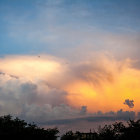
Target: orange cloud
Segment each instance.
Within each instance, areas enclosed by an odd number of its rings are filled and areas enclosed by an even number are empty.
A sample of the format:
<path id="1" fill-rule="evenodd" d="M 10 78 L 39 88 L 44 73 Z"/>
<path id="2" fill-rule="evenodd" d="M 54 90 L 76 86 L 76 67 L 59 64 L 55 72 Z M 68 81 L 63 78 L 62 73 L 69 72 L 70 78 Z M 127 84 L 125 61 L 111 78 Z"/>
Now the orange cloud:
<path id="1" fill-rule="evenodd" d="M 83 105 L 89 106 L 88 107 L 88 111 L 92 112 L 100 110 L 105 112 L 111 110 L 116 111 L 121 108 L 125 110 L 132 110 L 127 107 L 128 106 L 122 105 L 126 98 L 127 99 L 133 99 L 134 101 L 135 106 L 133 110 L 138 111 L 140 110 L 139 108 L 140 104 L 140 70 L 131 67 L 131 62 L 130 60 L 118 61 L 113 59 L 111 60 L 107 58 L 103 58 L 96 61 L 98 62 L 91 61 L 88 65 L 84 63 L 81 65 L 84 65 L 79 68 L 89 67 L 88 69 L 83 72 L 84 71 L 79 69 L 78 73 L 84 73 L 81 75 L 82 79 L 78 78 L 80 79 L 75 80 L 68 85 L 67 86 L 66 90 L 67 90 L 69 94 L 67 98 L 71 104 L 77 107 Z"/>
<path id="2" fill-rule="evenodd" d="M 47 84 L 55 88 L 60 89 L 67 92 L 66 99 L 68 104 L 79 109 L 82 105 L 87 106 L 87 110 L 90 112 L 95 112 L 100 110 L 104 112 L 112 110 L 112 111 L 116 111 L 120 109 L 127 110 L 140 111 L 139 107 L 140 105 L 140 70 L 136 69 L 131 65 L 132 61 L 128 59 L 119 61 L 111 57 L 101 56 L 97 56 L 97 59 L 92 59 L 84 60 L 75 63 L 73 62 L 66 63 L 66 60 L 64 60 L 50 56 L 44 56 L 46 55 L 40 57 L 36 56 L 13 56 L 1 58 L 0 63 L 0 71 L 5 73 L 14 75 L 27 80 L 35 82 L 42 81 Z M 129 99 L 134 100 L 134 108 L 128 108 L 124 103 L 125 99 Z M 42 86 L 38 89 L 41 91 Z M 47 87 L 43 87 L 43 91 Z"/>

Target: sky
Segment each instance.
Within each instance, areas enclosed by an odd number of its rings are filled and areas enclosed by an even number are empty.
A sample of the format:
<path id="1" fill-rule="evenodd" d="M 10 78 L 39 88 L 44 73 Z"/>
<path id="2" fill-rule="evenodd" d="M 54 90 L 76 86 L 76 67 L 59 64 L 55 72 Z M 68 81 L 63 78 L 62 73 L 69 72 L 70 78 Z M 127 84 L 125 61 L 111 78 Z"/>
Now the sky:
<path id="1" fill-rule="evenodd" d="M 127 120 L 130 118 L 139 118 L 140 114 L 140 56 L 139 54 L 140 50 L 140 0 L 0 0 L 0 115 L 12 114 L 14 116 L 18 116 L 28 121 L 33 121 L 42 126 L 47 127 L 52 127 L 56 126 L 63 131 L 68 129 L 86 131 L 90 129 L 89 127 L 97 126 L 101 124 L 112 122 L 118 120 Z"/>

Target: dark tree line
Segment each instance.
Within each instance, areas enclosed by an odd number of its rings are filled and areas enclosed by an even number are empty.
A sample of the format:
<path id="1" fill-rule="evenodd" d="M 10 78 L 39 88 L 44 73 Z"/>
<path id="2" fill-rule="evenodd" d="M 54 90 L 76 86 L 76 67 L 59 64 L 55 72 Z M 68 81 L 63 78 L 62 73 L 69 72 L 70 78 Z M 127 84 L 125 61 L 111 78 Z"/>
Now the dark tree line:
<path id="1" fill-rule="evenodd" d="M 93 132 L 85 133 L 78 132 L 74 133 L 71 131 L 68 132 L 61 137 L 61 140 L 140 140 L 140 120 L 135 121 L 133 120 L 129 120 L 127 123 L 127 125 L 125 125 L 121 122 L 115 122 L 114 124 L 110 125 L 106 125 L 103 127 L 102 128 L 100 127 L 97 132 Z"/>
<path id="2" fill-rule="evenodd" d="M 29 124 L 27 123 L 23 120 L 21 120 L 18 118 L 13 119 L 12 116 L 8 115 L 6 116 L 4 116 L 0 117 L 0 139 L 5 140 L 9 139 L 9 140 L 13 139 L 11 140 L 26 140 L 30 139 L 30 140 L 34 139 L 43 140 L 55 140 L 57 139 L 57 135 L 59 132 L 57 128 L 52 129 L 48 129 L 46 130 L 42 128 L 40 128 L 36 125 L 33 123 L 34 124 L 29 123 Z"/>
<path id="3" fill-rule="evenodd" d="M 0 117 L 0 139 L 5 140 L 9 139 L 18 140 L 26 140 L 30 139 L 30 140 L 34 139 L 43 140 L 57 140 L 58 135 L 59 131 L 57 128 L 50 129 L 46 129 L 38 127 L 38 126 L 33 123 L 28 123 L 23 120 L 21 120 L 18 118 L 13 119 L 12 116 L 8 115 L 6 116 L 4 116 Z M 114 124 L 110 125 L 105 125 L 105 126 L 101 128 L 101 126 L 96 132 L 82 133 L 77 131 L 76 133 L 69 131 L 64 134 L 61 136 L 61 140 L 140 140 L 140 120 L 135 121 L 133 120 L 129 120 L 127 123 L 127 125 L 125 125 L 121 122 L 115 122 Z"/>

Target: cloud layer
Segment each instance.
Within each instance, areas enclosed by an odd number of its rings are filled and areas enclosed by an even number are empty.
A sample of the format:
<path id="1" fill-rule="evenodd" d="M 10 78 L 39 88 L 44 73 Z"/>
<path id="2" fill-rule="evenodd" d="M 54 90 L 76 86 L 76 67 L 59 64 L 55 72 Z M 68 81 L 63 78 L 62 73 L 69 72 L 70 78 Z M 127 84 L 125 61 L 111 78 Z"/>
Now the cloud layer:
<path id="1" fill-rule="evenodd" d="M 135 112 L 131 112 L 132 105 L 132 101 L 127 99 L 133 98 L 135 102 L 135 106 L 133 109 L 133 111 L 139 112 L 140 99 L 139 97 L 140 71 L 136 69 L 131 65 L 132 61 L 129 59 L 121 61 L 116 60 L 112 57 L 98 54 L 84 60 L 80 60 L 75 62 L 66 60 L 51 56 L 44 55 L 36 56 L 8 56 L 0 59 L 0 115 L 9 114 L 17 115 L 27 120 L 33 120 L 39 123 L 58 124 L 62 122 L 74 122 L 75 120 L 86 121 L 98 121 L 96 120 L 102 121 L 120 119 L 124 120 L 135 116 Z M 130 109 L 122 103 L 125 99 L 125 104 L 129 105 Z M 105 112 L 108 112 L 112 110 L 112 114 L 105 114 Z M 124 111 L 121 110 L 120 110 L 121 107 Z M 96 111 L 99 114 L 95 114 Z M 129 110 L 127 112 L 124 110 Z"/>

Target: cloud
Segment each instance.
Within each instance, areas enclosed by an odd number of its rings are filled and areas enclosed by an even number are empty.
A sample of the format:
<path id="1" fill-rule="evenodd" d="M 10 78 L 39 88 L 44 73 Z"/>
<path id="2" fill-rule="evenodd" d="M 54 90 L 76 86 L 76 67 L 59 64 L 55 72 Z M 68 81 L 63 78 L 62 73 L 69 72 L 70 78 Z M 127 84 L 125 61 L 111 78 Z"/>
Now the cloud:
<path id="1" fill-rule="evenodd" d="M 19 79 L 17 78 L 20 78 L 14 75 L 10 75 L 3 72 L 0 72 L 0 75 L 7 75 L 13 78 Z"/>
<path id="2" fill-rule="evenodd" d="M 66 103 L 66 97 L 67 93 L 66 92 L 56 88 L 50 87 L 44 83 L 39 82 L 32 82 L 21 78 L 17 79 L 9 76 L 7 75 L 1 75 L 0 78 L 0 115 L 9 114 L 9 113 L 12 114 L 17 115 L 21 114 L 26 106 L 43 106 L 46 104 L 47 104 L 53 107 L 56 106 Z"/>
<path id="3" fill-rule="evenodd" d="M 139 60 L 139 55 L 140 47 L 139 49 L 140 40 L 140 36 L 133 27 L 133 29 L 125 26 L 121 28 L 120 32 L 115 33 L 112 29 L 107 31 L 102 28 L 105 24 L 100 27 L 99 25 L 104 22 L 95 23 L 94 21 L 94 25 L 91 19 L 98 18 L 89 9 L 85 2 L 84 6 L 88 8 L 87 9 L 82 6 L 77 3 L 73 4 L 65 4 L 68 2 L 60 1 L 59 2 L 53 1 L 43 1 L 38 4 L 44 6 L 37 6 L 36 15 L 32 18 L 32 13 L 22 12 L 20 17 L 13 13 L 14 14 L 7 15 L 5 19 L 8 24 L 7 34 L 9 34 L 10 38 L 15 41 L 17 45 L 10 50 L 15 53 L 19 52 L 23 54 L 23 51 L 27 53 L 40 53 L 44 52 L 53 54 L 58 56 L 62 56 L 66 58 L 70 58 L 74 60 L 78 58 L 82 55 L 83 56 L 87 55 L 91 52 L 95 51 L 104 52 L 110 52 L 118 59 L 123 59 L 130 58 L 134 59 Z M 120 29 L 117 24 L 116 30 Z M 97 12 L 96 8 L 91 8 Z M 92 23 L 92 24 L 87 23 L 87 21 Z M 82 19 L 86 18 L 86 20 Z M 17 47 L 18 45 L 21 47 Z"/>
<path id="4" fill-rule="evenodd" d="M 46 125 L 62 125 L 72 123 L 77 123 L 83 121 L 92 122 L 96 122 L 111 121 L 124 121 L 132 119 L 135 119 L 136 115 L 135 117 L 135 112 L 131 111 L 130 112 L 128 111 L 123 111 L 122 109 L 116 112 L 113 112 L 113 115 L 108 112 L 98 115 L 99 114 L 93 114 L 92 116 L 90 115 L 91 116 L 81 117 L 77 118 L 67 119 L 53 120 L 46 122 Z"/>
<path id="5" fill-rule="evenodd" d="M 129 108 L 133 108 L 134 107 L 134 103 L 133 102 L 135 101 L 127 99 L 126 99 L 124 103 L 126 106 L 127 104 Z"/>
<path id="6" fill-rule="evenodd" d="M 128 116 L 133 116 L 128 109 L 127 106 L 122 106 L 122 100 L 133 98 L 135 101 L 135 107 L 133 111 L 139 111 L 140 99 L 138 94 L 140 81 L 139 80 L 140 75 L 140 71 L 131 66 L 132 61 L 129 59 L 123 60 L 117 60 L 110 56 L 106 56 L 101 54 L 97 54 L 88 58 L 72 61 L 65 59 L 39 54 L 40 58 L 38 58 L 38 55 L 34 56 L 7 56 L 0 59 L 0 72 L 1 70 L 0 79 L 0 115 L 9 114 L 17 115 L 24 119 L 33 121 L 44 124 L 46 122 L 58 120 L 69 120 L 73 122 L 77 118 L 82 121 L 107 120 L 112 120 L 116 118 L 124 119 Z M 116 112 L 121 108 L 124 110 L 128 110 L 129 112 L 123 111 Z M 14 76 L 19 78 L 12 77 Z M 93 113 L 98 112 L 95 114 Z"/>
<path id="7" fill-rule="evenodd" d="M 61 104 L 56 106 L 52 106 L 51 104 L 45 104 L 42 106 L 41 106 L 34 104 L 30 104 L 32 105 L 27 105 L 25 106 L 23 112 L 18 116 L 21 118 L 23 118 L 29 121 L 35 121 L 37 123 L 44 125 L 46 121 L 47 122 L 53 120 L 59 119 L 57 120 L 65 119 L 69 119 L 74 118 L 79 116 L 83 116 L 80 114 L 80 110 L 75 109 L 65 104 Z"/>
<path id="8" fill-rule="evenodd" d="M 0 75 L 5 75 L 5 73 L 4 72 L 0 72 Z"/>
<path id="9" fill-rule="evenodd" d="M 10 75 L 1 75 L 0 78 L 0 115 L 13 114 L 11 115 L 17 116 L 31 122 L 32 121 L 36 122 L 37 123 L 43 123 L 49 120 L 59 119 L 63 119 L 76 117 L 86 115 L 85 107 L 81 107 L 84 114 L 81 114 L 81 112 L 80 108 L 78 109 L 72 107 L 67 103 L 67 99 L 66 97 L 68 93 L 67 92 L 57 88 L 48 85 L 44 82 L 38 81 L 30 81 L 26 79 L 20 78 L 17 79 L 9 76 Z"/>
<path id="10" fill-rule="evenodd" d="M 84 104 L 87 106 L 89 111 L 94 110 L 94 111 L 103 110 L 110 111 L 108 110 L 113 110 L 117 111 L 116 109 L 122 108 L 122 102 L 127 98 L 133 98 L 139 105 L 138 100 L 138 98 L 135 98 L 139 96 L 138 92 L 140 89 L 138 85 L 139 81 L 138 77 L 140 77 L 140 71 L 136 69 L 132 66 L 133 61 L 132 63 L 131 59 L 128 59 L 121 61 L 116 60 L 115 58 L 101 55 L 94 55 L 94 56 L 84 60 L 70 64 L 70 70 L 71 82 L 65 87 L 69 94 L 68 95 L 69 101 L 70 101 L 72 105 L 78 106 L 82 106 Z M 123 109 L 128 109 L 124 105 Z M 134 86 L 138 91 L 134 90 Z M 138 110 L 138 106 L 134 109 Z M 98 105 L 98 108 L 95 106 Z M 74 98 L 75 100 L 72 99 Z"/>
<path id="11" fill-rule="evenodd" d="M 80 112 L 80 114 L 86 114 L 87 112 L 87 106 L 82 106 Z"/>
<path id="12" fill-rule="evenodd" d="M 38 122 L 42 120 L 43 122 L 63 119 L 67 119 L 73 121 L 79 119 L 82 115 L 81 121 L 92 120 L 112 120 L 119 115 L 124 117 L 130 115 L 129 108 L 126 106 L 122 106 L 122 102 L 126 99 L 134 99 L 135 103 L 135 108 L 133 108 L 133 101 L 125 104 L 132 107 L 133 111 L 139 112 L 140 100 L 140 68 L 139 54 L 140 50 L 140 36 L 136 29 L 125 26 L 120 28 L 119 22 L 116 22 L 115 33 L 108 25 L 108 33 L 105 29 L 106 24 L 99 22 L 105 18 L 96 15 L 104 14 L 104 10 L 100 12 L 95 8 L 90 9 L 89 5 L 85 3 L 66 4 L 63 0 L 58 1 L 46 0 L 41 2 L 35 3 L 37 7 L 33 8 L 35 12 L 23 12 L 19 15 L 15 14 L 17 10 L 14 8 L 13 12 L 2 12 L 7 14 L 2 18 L 6 21 L 7 34 L 9 38 L 13 42 L 15 47 L 8 46 L 4 48 L 5 52 L 24 53 L 32 54 L 50 52 L 54 55 L 64 57 L 60 58 L 49 55 L 36 54 L 38 55 L 6 56 L 0 59 L 0 114 L 14 114 L 27 119 L 28 120 L 34 120 Z M 116 113 L 121 107 L 124 110 L 128 110 L 128 113 L 120 110 L 116 115 Z M 98 112 L 96 116 L 92 117 L 88 114 Z M 97 19 L 95 23 L 90 19 Z M 111 23 L 109 18 L 108 22 Z M 121 32 L 116 32 L 121 30 Z"/>

